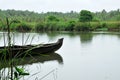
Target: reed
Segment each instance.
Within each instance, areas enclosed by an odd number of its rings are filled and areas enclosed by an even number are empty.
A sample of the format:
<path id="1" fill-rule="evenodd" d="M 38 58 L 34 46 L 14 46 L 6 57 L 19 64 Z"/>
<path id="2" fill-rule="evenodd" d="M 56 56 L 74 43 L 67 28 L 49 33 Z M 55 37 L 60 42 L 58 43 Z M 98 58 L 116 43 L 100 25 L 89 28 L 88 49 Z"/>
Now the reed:
<path id="1" fill-rule="evenodd" d="M 3 35 L 4 37 L 4 50 L 0 52 L 0 54 L 3 56 L 0 56 L 0 61 L 4 62 L 0 65 L 0 80 L 18 80 L 21 75 L 24 76 L 22 75 L 26 76 L 24 75 L 29 75 L 29 73 L 26 73 L 23 68 L 18 68 L 17 65 L 14 64 L 14 59 L 16 59 L 12 57 L 12 53 L 13 54 L 11 50 L 11 46 L 12 46 L 11 42 L 11 38 L 10 25 L 14 22 L 16 21 L 11 21 L 10 23 L 7 17 L 6 19 L 6 23 L 8 31 L 7 30 L 7 35 L 8 45 L 6 46 L 8 46 L 6 49 L 5 45 L 6 47 L 5 43 L 6 45 L 5 41 L 6 37 L 5 39 L 5 35 Z M 7 65 L 9 68 L 4 67 Z"/>
<path id="2" fill-rule="evenodd" d="M 26 56 L 29 52 L 29 50 L 24 53 L 24 56 L 23 56 L 19 58 L 17 57 L 21 56 L 16 54 L 17 55 L 13 57 L 12 54 L 13 54 L 11 50 L 12 45 L 16 44 L 15 43 L 14 32 L 11 32 L 10 26 L 10 22 L 9 22 L 8 18 L 6 18 L 8 29 L 7 34 L 3 33 L 4 35 L 3 34 L 4 38 L 4 43 L 5 43 L 4 47 L 6 48 L 2 51 L 0 49 L 0 80 L 18 80 L 24 77 L 25 76 L 30 75 L 30 73 L 25 70 L 24 66 L 18 66 L 18 64 L 22 63 L 24 59 L 25 61 L 26 57 Z M 24 37 L 25 33 L 23 33 L 22 36 L 22 45 L 25 45 L 28 40 L 29 38 L 30 40 L 30 36 L 29 34 L 25 41 Z M 29 58 L 30 57 L 32 58 L 27 62 L 31 63 L 34 57 L 29 54 Z M 50 72 L 41 78 L 42 79 L 49 75 L 50 74 L 54 72 L 54 70 Z M 31 37 L 30 45 L 31 44 L 33 39 L 34 39 L 35 36 Z M 7 43 L 9 44 L 7 46 L 9 47 L 5 47 Z M 6 44 L 6 39 L 9 39 L 8 40 L 8 41 Z M 36 74 L 32 75 L 30 76 L 36 76 L 34 75 Z M 7 36 L 7 38 L 5 37 Z M 13 40 L 13 44 L 12 42 Z M 40 56 L 42 56 L 41 54 Z"/>
<path id="3" fill-rule="evenodd" d="M 16 26 L 15 30 L 18 31 L 22 32 L 31 31 L 32 29 L 30 24 L 22 23 L 20 23 L 20 24 Z"/>

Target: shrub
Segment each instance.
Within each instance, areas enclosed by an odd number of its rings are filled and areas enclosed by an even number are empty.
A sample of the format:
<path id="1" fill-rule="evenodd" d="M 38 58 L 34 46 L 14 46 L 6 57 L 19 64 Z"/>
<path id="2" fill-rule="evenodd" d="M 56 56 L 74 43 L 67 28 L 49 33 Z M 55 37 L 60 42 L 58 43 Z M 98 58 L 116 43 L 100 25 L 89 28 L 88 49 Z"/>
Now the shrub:
<path id="1" fill-rule="evenodd" d="M 69 21 L 66 27 L 65 28 L 66 31 L 73 31 L 74 30 L 75 22 L 76 21 Z"/>
<path id="2" fill-rule="evenodd" d="M 58 28 L 57 24 L 59 23 L 55 22 L 47 22 L 45 25 L 45 30 L 51 31 L 55 31 L 59 29 Z"/>
<path id="3" fill-rule="evenodd" d="M 44 31 L 45 30 L 44 23 L 39 23 L 35 25 L 35 31 Z"/>
<path id="4" fill-rule="evenodd" d="M 107 22 L 108 28 L 108 29 L 112 31 L 115 31 L 118 30 L 116 31 L 120 30 L 120 23 L 118 22 Z"/>
<path id="5" fill-rule="evenodd" d="M 90 22 L 90 30 L 94 31 L 95 30 L 98 28 L 101 28 L 101 26 L 100 22 Z"/>
<path id="6" fill-rule="evenodd" d="M 78 22 L 77 24 L 76 22 L 75 29 L 77 31 L 89 31 L 90 30 L 90 26 L 89 22 Z"/>
<path id="7" fill-rule="evenodd" d="M 22 23 L 21 23 L 14 29 L 17 31 L 23 32 L 26 31 L 31 31 L 32 29 L 30 24 Z"/>

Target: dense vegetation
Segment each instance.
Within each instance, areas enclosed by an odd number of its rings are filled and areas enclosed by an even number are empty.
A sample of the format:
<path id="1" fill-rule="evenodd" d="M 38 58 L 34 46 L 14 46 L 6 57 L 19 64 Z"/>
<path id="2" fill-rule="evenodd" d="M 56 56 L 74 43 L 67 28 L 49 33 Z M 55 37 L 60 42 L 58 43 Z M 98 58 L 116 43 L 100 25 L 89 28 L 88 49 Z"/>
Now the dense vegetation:
<path id="1" fill-rule="evenodd" d="M 5 30 L 7 29 L 6 24 L 5 18 L 8 17 L 10 21 L 15 20 L 20 21 L 20 23 L 13 23 L 10 25 L 11 29 L 11 30 L 24 31 L 29 31 L 33 30 L 40 31 L 89 31 L 104 30 L 119 31 L 120 29 L 120 10 L 119 9 L 112 11 L 108 12 L 104 10 L 103 10 L 100 12 L 91 12 L 87 10 L 82 10 L 78 13 L 73 11 L 65 13 L 59 12 L 54 12 L 40 13 L 32 12 L 25 10 L 27 11 L 13 10 L 0 10 L 0 30 Z"/>

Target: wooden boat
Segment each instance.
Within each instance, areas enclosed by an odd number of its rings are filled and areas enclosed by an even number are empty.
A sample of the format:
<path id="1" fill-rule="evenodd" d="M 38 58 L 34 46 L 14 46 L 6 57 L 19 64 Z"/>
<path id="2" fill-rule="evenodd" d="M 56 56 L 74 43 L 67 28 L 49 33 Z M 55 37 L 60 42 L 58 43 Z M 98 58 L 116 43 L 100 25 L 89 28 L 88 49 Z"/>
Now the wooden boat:
<path id="1" fill-rule="evenodd" d="M 9 48 L 8 46 L 4 47 L 0 47 L 0 57 L 5 57 L 3 56 L 11 57 L 9 56 L 16 57 L 17 57 L 29 55 L 37 55 L 47 53 L 54 52 L 58 50 L 60 47 L 61 49 L 61 47 L 63 43 L 63 38 L 59 38 L 61 39 L 58 39 L 58 41 L 54 43 L 45 44 L 31 45 L 23 45 L 25 46 L 14 45 Z"/>

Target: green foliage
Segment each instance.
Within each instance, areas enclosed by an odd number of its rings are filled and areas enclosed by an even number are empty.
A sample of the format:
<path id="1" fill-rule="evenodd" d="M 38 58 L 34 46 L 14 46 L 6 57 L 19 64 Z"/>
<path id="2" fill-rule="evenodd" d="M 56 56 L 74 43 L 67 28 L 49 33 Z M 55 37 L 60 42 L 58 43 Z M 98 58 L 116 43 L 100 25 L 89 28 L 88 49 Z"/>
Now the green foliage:
<path id="1" fill-rule="evenodd" d="M 119 21 L 120 19 L 119 15 L 120 17 L 120 10 L 119 9 L 110 11 L 108 12 L 103 9 L 101 12 L 99 12 L 93 13 L 95 18 L 99 19 L 99 21 Z"/>
<path id="2" fill-rule="evenodd" d="M 118 9 L 113 11 L 108 12 L 104 10 L 100 11 L 102 12 L 97 12 L 91 13 L 91 12 L 87 10 L 83 10 L 79 13 L 73 11 L 65 13 L 59 12 L 52 12 L 42 13 L 38 13 L 27 11 L 23 11 L 17 10 L 19 11 L 13 10 L 0 10 L 0 30 L 7 30 L 6 22 L 5 20 L 7 16 L 10 20 L 11 21 L 15 22 L 10 25 L 10 29 L 12 30 L 23 31 L 29 31 L 33 30 L 38 31 L 83 31 L 81 30 L 85 31 L 92 30 L 92 31 L 99 30 L 113 30 L 120 29 L 120 10 Z M 18 23 L 18 21 L 19 21 L 22 23 Z M 19 20 L 17 21 L 15 20 Z"/>
<path id="3" fill-rule="evenodd" d="M 74 27 L 76 23 L 75 21 L 69 21 L 67 26 L 65 28 L 66 31 L 73 31 L 74 29 Z"/>
<path id="4" fill-rule="evenodd" d="M 59 19 L 57 17 L 53 16 L 48 16 L 47 20 L 50 21 L 59 21 Z"/>
<path id="5" fill-rule="evenodd" d="M 45 25 L 45 31 L 52 31 L 57 30 L 57 23 L 55 22 L 47 22 Z"/>
<path id="6" fill-rule="evenodd" d="M 78 22 L 75 26 L 75 30 L 78 31 L 89 31 L 90 29 L 90 23 L 88 22 Z"/>
<path id="7" fill-rule="evenodd" d="M 45 26 L 44 28 L 45 24 L 41 22 L 35 25 L 35 31 L 44 31 L 45 30 Z"/>
<path id="8" fill-rule="evenodd" d="M 107 28 L 107 24 L 106 23 L 102 23 L 102 28 Z"/>
<path id="9" fill-rule="evenodd" d="M 21 68 L 15 67 L 16 71 L 19 75 L 29 75 L 29 73 L 26 73 L 23 68 Z"/>
<path id="10" fill-rule="evenodd" d="M 27 31 L 31 31 L 32 29 L 30 24 L 22 23 L 21 23 L 17 26 L 16 26 L 15 30 L 18 31 L 23 31 L 21 32 Z"/>
<path id="11" fill-rule="evenodd" d="M 93 17 L 91 12 L 86 10 L 82 10 L 80 13 L 79 21 L 83 22 L 87 22 L 92 21 Z"/>
<path id="12" fill-rule="evenodd" d="M 67 22 L 59 22 L 57 25 L 59 31 L 65 31 L 65 29 L 68 25 Z"/>
<path id="13" fill-rule="evenodd" d="M 24 68 L 21 68 L 15 67 L 16 72 L 15 70 L 14 75 L 14 80 L 19 80 L 20 76 L 25 76 L 30 74 L 26 72 L 25 73 Z"/>
<path id="14" fill-rule="evenodd" d="M 120 22 L 119 21 L 117 22 L 110 22 L 106 23 L 108 28 L 108 30 L 113 31 L 120 31 Z"/>
<path id="15" fill-rule="evenodd" d="M 90 22 L 90 27 L 92 31 L 94 31 L 98 28 L 101 28 L 101 23 L 99 22 Z"/>
<path id="16" fill-rule="evenodd" d="M 97 28 L 96 31 L 108 31 L 108 28 Z"/>

